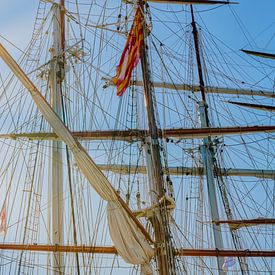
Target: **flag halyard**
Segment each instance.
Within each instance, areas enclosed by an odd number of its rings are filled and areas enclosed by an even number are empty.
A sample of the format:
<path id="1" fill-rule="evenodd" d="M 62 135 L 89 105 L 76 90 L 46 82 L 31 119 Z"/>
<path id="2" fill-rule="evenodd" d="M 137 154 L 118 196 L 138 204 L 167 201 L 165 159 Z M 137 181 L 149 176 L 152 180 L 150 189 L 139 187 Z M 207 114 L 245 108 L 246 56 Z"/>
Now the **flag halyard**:
<path id="1" fill-rule="evenodd" d="M 123 94 L 129 85 L 133 69 L 137 66 L 140 58 L 140 51 L 142 46 L 144 42 L 143 31 L 142 20 L 143 18 L 142 13 L 139 7 L 136 12 L 134 20 L 123 51 L 119 64 L 117 68 L 116 76 L 112 79 L 114 84 L 117 86 L 117 95 L 120 96 Z"/>

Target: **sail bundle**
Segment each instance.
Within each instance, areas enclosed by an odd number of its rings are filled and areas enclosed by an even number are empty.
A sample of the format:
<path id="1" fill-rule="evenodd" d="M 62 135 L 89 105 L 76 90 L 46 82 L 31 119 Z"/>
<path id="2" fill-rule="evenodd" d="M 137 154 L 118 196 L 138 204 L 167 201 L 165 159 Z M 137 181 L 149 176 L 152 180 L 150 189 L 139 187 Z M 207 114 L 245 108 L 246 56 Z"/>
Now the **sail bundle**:
<path id="1" fill-rule="evenodd" d="M 102 198 L 108 202 L 107 210 L 108 212 L 108 221 L 110 234 L 119 255 L 127 262 L 133 264 L 140 264 L 144 266 L 148 266 L 151 259 L 154 255 L 154 250 L 151 246 L 149 240 L 144 232 L 145 230 L 139 222 L 129 215 L 130 209 L 125 205 L 120 197 L 114 189 L 111 184 L 94 162 L 82 146 L 73 136 L 69 130 L 64 124 L 35 86 L 2 45 L 0 43 L 0 55 L 4 61 L 27 89 L 30 93 L 37 107 L 51 126 L 56 134 L 60 137 L 73 153 L 76 163 L 83 174 L 95 190 Z"/>
<path id="2" fill-rule="evenodd" d="M 6 202 L 4 202 L 4 203 L 1 210 L 0 215 L 0 235 L 2 235 L 6 234 L 7 230 L 7 217 Z"/>

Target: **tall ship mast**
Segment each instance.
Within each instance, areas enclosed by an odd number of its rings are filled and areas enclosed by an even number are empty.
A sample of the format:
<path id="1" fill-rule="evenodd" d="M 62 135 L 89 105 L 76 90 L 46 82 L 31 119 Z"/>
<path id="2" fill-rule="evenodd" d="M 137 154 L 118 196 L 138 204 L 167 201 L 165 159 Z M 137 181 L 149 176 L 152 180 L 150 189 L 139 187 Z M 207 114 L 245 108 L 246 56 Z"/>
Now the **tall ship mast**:
<path id="1" fill-rule="evenodd" d="M 208 16 L 215 17 L 230 11 L 243 31 L 241 22 L 234 9 L 238 3 L 227 1 L 136 0 L 130 1 L 110 0 L 98 1 L 36 0 L 38 6 L 31 40 L 24 51 L 13 44 L 12 39 L 0 35 L 1 79 L 0 101 L 1 115 L 0 139 L 1 143 L 0 174 L 0 230 L 1 274 L 156 274 L 165 275 L 188 274 L 273 274 L 275 270 L 274 224 L 275 218 L 274 97 L 273 54 L 248 48 L 237 53 L 213 34 L 204 20 Z M 19 49 L 22 55 L 18 58 L 13 57 L 14 51 Z"/>

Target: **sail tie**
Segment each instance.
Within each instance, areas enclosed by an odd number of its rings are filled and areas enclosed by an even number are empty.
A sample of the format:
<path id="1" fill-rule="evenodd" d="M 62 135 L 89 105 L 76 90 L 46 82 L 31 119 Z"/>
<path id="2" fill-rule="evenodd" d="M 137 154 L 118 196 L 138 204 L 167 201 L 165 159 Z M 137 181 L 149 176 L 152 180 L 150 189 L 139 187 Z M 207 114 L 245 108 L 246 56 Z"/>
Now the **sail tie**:
<path id="1" fill-rule="evenodd" d="M 164 208 L 168 211 L 169 215 L 171 215 L 176 206 L 175 201 L 171 198 L 167 196 L 163 196 L 159 201 L 159 202 L 155 204 L 150 207 L 145 208 L 133 211 L 133 212 L 137 218 L 145 217 L 148 218 L 152 218 L 160 207 L 166 207 Z"/>

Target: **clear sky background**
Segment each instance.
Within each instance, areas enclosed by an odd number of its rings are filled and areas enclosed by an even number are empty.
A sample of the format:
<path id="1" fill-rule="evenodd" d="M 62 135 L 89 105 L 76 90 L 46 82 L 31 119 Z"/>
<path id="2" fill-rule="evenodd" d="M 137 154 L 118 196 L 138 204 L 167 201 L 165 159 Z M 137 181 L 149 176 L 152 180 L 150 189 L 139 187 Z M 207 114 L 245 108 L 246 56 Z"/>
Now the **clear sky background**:
<path id="1" fill-rule="evenodd" d="M 272 26 L 264 33 L 265 37 L 262 35 L 255 40 L 259 48 L 264 47 L 268 40 L 275 32 L 275 0 L 266 0 L 262 1 L 256 0 L 240 0 L 238 5 L 233 5 L 229 7 L 214 8 L 212 11 L 211 9 L 216 6 L 197 6 L 199 10 L 211 10 L 211 11 L 200 13 L 210 30 L 212 32 L 236 50 L 245 46 L 248 42 L 240 28 L 232 12 L 228 12 L 228 9 L 233 9 L 241 20 L 247 30 L 246 35 L 251 42 L 258 35 L 262 32 L 269 26 Z M 0 0 L 0 26 L 1 24 L 0 33 L 23 50 L 26 46 L 31 37 L 32 29 L 39 0 Z M 166 8 L 164 4 L 162 8 Z"/>

